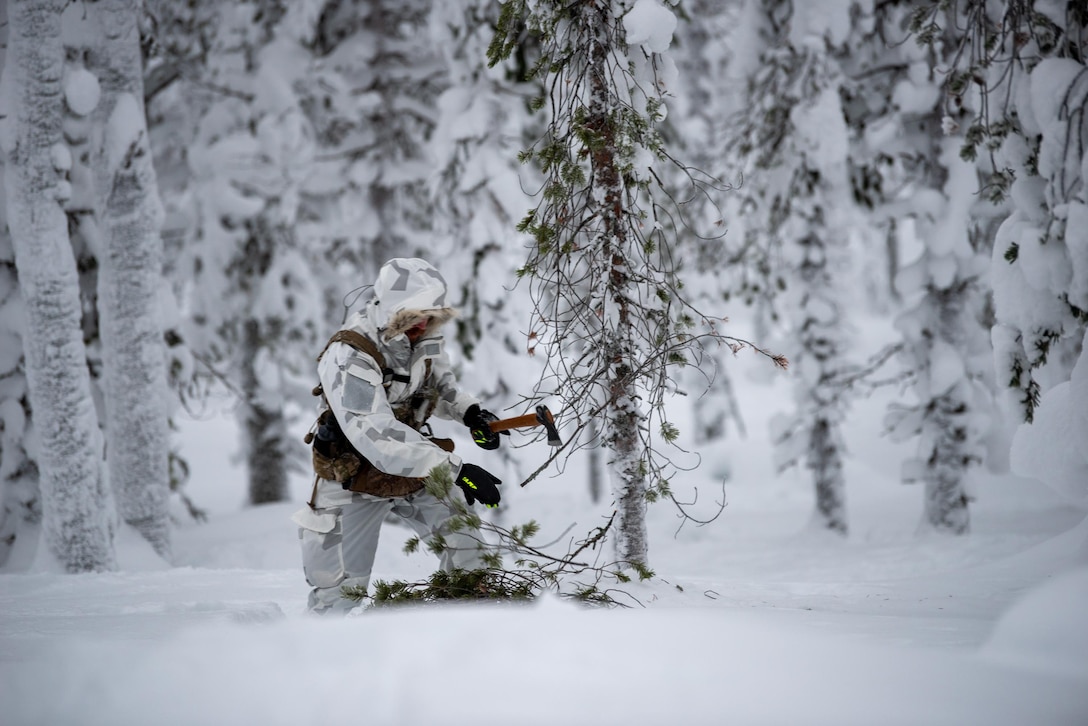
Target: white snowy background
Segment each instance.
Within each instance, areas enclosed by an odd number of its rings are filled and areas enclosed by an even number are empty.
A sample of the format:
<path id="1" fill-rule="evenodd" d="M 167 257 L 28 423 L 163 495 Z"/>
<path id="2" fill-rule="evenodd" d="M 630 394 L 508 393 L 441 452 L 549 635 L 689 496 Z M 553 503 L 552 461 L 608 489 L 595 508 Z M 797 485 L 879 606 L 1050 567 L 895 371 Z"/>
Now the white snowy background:
<path id="1" fill-rule="evenodd" d="M 185 423 L 183 432 L 194 469 L 190 494 L 211 511 L 208 523 L 184 525 L 175 532 L 176 565 L 168 569 L 135 534 L 126 533 L 119 548 L 120 572 L 82 575 L 51 574 L 40 562 L 23 574 L 0 574 L 0 700 L 5 724 L 578 724 L 1088 724 L 1088 524 L 1085 509 L 1035 480 L 982 474 L 976 481 L 970 536 L 918 535 L 922 490 L 897 483 L 904 451 L 878 435 L 882 402 L 875 398 L 861 405 L 849 434 L 848 499 L 852 529 L 848 540 L 809 529 L 813 494 L 803 472 L 772 473 L 766 421 L 790 402 L 784 379 L 770 380 L 765 362 L 742 356 L 735 361 L 741 410 L 747 415 L 748 438 L 728 440 L 680 483 L 678 496 L 698 486 L 702 514 L 723 494 L 713 477 L 725 475 L 726 509 L 712 525 L 681 528 L 670 503 L 651 507 L 653 582 L 629 586 L 629 609 L 588 609 L 554 597 L 523 605 L 447 605 L 355 612 L 339 620 L 305 614 L 306 592 L 291 514 L 306 498 L 307 481 L 294 481 L 295 502 L 247 508 L 242 473 L 232 461 L 236 433 L 226 417 Z M 576 522 L 576 534 L 601 523 L 609 507 L 591 505 L 578 458 L 563 476 L 503 487 L 506 523 L 538 519 L 544 542 Z M 374 578 L 419 579 L 432 571 L 430 555 L 401 553 L 408 530 L 386 524 Z M 35 553 L 19 550 L 6 572 L 24 571 Z M 469 459 L 486 464 L 493 454 L 478 452 Z"/>

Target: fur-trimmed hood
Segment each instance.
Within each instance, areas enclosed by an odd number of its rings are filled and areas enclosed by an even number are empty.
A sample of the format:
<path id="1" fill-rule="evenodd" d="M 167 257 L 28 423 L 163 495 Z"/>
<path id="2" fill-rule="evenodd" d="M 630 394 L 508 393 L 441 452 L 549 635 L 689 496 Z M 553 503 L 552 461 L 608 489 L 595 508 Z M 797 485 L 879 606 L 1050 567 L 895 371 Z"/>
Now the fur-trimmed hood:
<path id="1" fill-rule="evenodd" d="M 430 309 L 406 309 L 395 312 L 382 333 L 386 340 L 390 340 L 404 333 L 413 327 L 421 320 L 429 317 L 430 323 L 421 337 L 429 337 L 443 325 L 456 317 L 458 312 L 453 308 L 445 307 Z"/>
<path id="2" fill-rule="evenodd" d="M 423 337 L 429 336 L 457 315 L 457 311 L 446 304 L 447 286 L 443 277 L 430 263 L 418 258 L 393 258 L 382 266 L 375 284 L 372 316 L 376 326 L 386 340 L 390 340 L 404 333 L 423 319 L 430 318 L 430 323 Z"/>

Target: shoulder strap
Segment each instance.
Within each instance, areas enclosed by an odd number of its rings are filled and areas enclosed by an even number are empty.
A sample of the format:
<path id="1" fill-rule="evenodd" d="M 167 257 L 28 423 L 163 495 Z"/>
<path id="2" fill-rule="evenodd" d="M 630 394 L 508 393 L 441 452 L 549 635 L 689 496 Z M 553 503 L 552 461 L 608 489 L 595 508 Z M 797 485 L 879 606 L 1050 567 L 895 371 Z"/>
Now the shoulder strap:
<path id="1" fill-rule="evenodd" d="M 335 332 L 317 357 L 318 362 L 323 357 L 329 346 L 337 342 L 343 342 L 355 349 L 366 353 L 372 357 L 378 364 L 380 368 L 385 369 L 384 358 L 375 343 L 366 336 L 353 330 L 342 329 Z"/>
<path id="2" fill-rule="evenodd" d="M 331 344 L 338 342 L 342 342 L 359 351 L 366 353 L 374 359 L 383 375 L 383 384 L 387 386 L 393 381 L 406 382 L 411 381 L 409 376 L 395 374 L 392 369 L 386 367 L 384 357 L 375 343 L 368 337 L 356 331 L 348 329 L 340 329 L 333 334 L 317 358 L 319 362 Z"/>

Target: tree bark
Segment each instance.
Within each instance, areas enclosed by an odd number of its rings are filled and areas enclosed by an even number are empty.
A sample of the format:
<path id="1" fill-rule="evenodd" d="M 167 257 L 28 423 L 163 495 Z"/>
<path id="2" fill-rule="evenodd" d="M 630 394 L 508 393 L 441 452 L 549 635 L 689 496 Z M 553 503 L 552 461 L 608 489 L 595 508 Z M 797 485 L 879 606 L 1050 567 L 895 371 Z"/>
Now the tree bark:
<path id="1" fill-rule="evenodd" d="M 101 144 L 96 154 L 97 217 L 102 235 L 98 298 L 103 355 L 108 465 L 122 520 L 137 530 L 162 557 L 169 558 L 171 550 L 168 507 L 170 494 L 168 421 L 165 347 L 158 297 L 162 285 L 163 249 L 160 234 L 163 212 L 159 199 L 143 105 L 142 61 L 137 24 L 141 8 L 139 0 L 99 0 L 98 7 L 102 41 L 101 66 L 91 67 L 99 79 L 103 96 L 96 114 L 103 123 Z"/>
<path id="2" fill-rule="evenodd" d="M 611 71 L 608 66 L 611 49 L 602 30 L 617 25 L 609 5 L 603 3 L 593 8 L 584 8 L 580 19 L 586 26 L 586 36 L 594 39 L 589 54 L 590 93 L 588 126 L 597 136 L 591 149 L 593 190 L 589 196 L 589 205 L 599 222 L 600 257 L 596 282 L 602 303 L 603 332 L 600 344 L 600 359 L 608 364 L 606 403 L 604 414 L 607 441 L 612 453 L 610 464 L 612 487 L 618 510 L 617 558 L 621 561 L 647 565 L 648 543 L 646 520 L 646 480 L 643 445 L 639 429 L 642 416 L 637 403 L 639 398 L 632 366 L 636 344 L 632 341 L 629 299 L 633 285 L 628 272 L 628 261 L 632 258 L 624 213 L 624 188 L 616 136 L 615 99 L 618 95 L 611 86 Z"/>
<path id="3" fill-rule="evenodd" d="M 13 73 L 18 96 L 14 108 L 14 142 L 7 174 L 9 224 L 27 315 L 25 350 L 29 391 L 40 441 L 39 462 L 43 507 L 43 528 L 49 550 L 68 572 L 102 571 L 116 568 L 111 517 L 112 499 L 103 477 L 101 436 L 94 407 L 82 335 L 78 275 L 69 239 L 67 218 L 58 198 L 59 176 L 52 157 L 64 147 L 61 130 L 64 96 L 62 85 L 64 53 L 61 38 L 61 15 L 65 0 L 14 0 L 9 7 L 10 30 L 6 72 Z"/>
<path id="4" fill-rule="evenodd" d="M 816 418 L 810 430 L 810 441 L 807 466 L 812 472 L 816 494 L 816 517 L 820 527 L 842 535 L 848 534 L 848 521 L 845 503 L 845 483 L 843 475 L 842 451 L 836 440 L 837 426 L 825 418 Z"/>
<path id="5" fill-rule="evenodd" d="M 599 435 L 596 420 L 590 420 L 587 425 L 588 439 L 594 444 L 587 450 L 588 488 L 591 502 L 595 504 L 600 502 L 602 494 L 602 476 L 600 462 L 600 448 L 597 444 Z"/>
<path id="6" fill-rule="evenodd" d="M 931 275 L 925 287 L 925 298 L 920 304 L 927 309 L 928 324 L 919 340 L 911 341 L 917 350 L 924 377 L 920 404 L 925 412 L 921 423 L 919 454 L 925 464 L 923 479 L 925 486 L 924 523 L 938 531 L 958 535 L 968 534 L 970 528 L 969 503 L 965 481 L 970 467 L 980 463 L 976 453 L 980 443 L 968 436 L 968 423 L 973 413 L 969 387 L 970 357 L 977 345 L 973 342 L 983 335 L 982 346 L 986 345 L 985 334 L 970 313 L 970 296 L 978 294 L 975 281 L 964 274 L 961 262 L 953 279 L 943 286 Z M 951 172 L 947 159 L 957 159 L 954 141 L 939 136 L 941 120 L 940 112 L 929 113 L 924 121 L 928 140 L 928 173 L 924 182 L 947 197 L 952 208 L 957 190 L 949 189 Z M 965 377 L 945 392 L 930 393 L 933 367 L 940 365 L 935 349 L 937 343 L 955 350 L 964 359 Z M 956 241 L 957 256 L 967 260 L 972 253 L 968 241 L 968 229 L 962 229 L 962 238 Z M 950 233 L 929 221 L 922 224 L 923 234 L 934 235 Z"/>
<path id="7" fill-rule="evenodd" d="M 242 438 L 249 480 L 249 503 L 253 505 L 283 501 L 287 493 L 287 459 L 285 451 L 287 428 L 281 400 L 277 399 L 265 406 L 263 402 L 273 390 L 268 381 L 262 380 L 260 362 L 262 350 L 258 321 L 252 318 L 244 322 L 240 359 L 242 391 L 246 398 L 241 410 Z"/>
<path id="8" fill-rule="evenodd" d="M 968 449 L 967 420 L 970 413 L 968 403 L 960 398 L 958 386 L 929 403 L 930 411 L 922 435 L 924 440 L 932 440 L 932 450 L 926 463 L 924 478 L 925 485 L 924 522 L 939 532 L 961 535 L 969 533 L 970 527 L 969 502 L 963 482 L 973 461 Z"/>
<path id="9" fill-rule="evenodd" d="M 835 241 L 828 232 L 822 213 L 817 213 L 811 221 L 812 229 L 799 243 L 803 251 L 803 261 L 798 272 L 797 284 L 801 292 L 798 328 L 801 345 L 799 367 L 813 372 L 816 384 L 805 384 L 801 397 L 808 435 L 806 466 L 812 474 L 816 498 L 815 521 L 823 528 L 844 536 L 849 532 L 840 433 L 842 394 L 830 380 L 842 362 L 844 343 L 838 330 L 844 323 L 839 304 L 832 293 L 836 288 L 836 280 L 829 261 Z M 835 310 L 833 320 L 825 320 L 826 310 Z"/>

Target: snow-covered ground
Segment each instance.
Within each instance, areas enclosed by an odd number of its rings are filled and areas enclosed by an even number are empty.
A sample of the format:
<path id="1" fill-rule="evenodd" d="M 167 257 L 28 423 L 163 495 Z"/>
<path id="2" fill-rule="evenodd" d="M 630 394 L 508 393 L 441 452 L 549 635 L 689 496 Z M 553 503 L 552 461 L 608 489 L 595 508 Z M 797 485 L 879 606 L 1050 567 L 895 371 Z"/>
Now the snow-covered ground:
<path id="1" fill-rule="evenodd" d="M 60 575 L 41 567 L 0 573 L 0 720 L 5 726 L 90 724 L 476 724 L 1088 724 L 1088 522 L 1083 511 L 1031 480 L 983 475 L 975 484 L 972 535 L 956 539 L 917 534 L 922 491 L 895 483 L 903 451 L 877 437 L 878 405 L 862 409 L 849 438 L 854 455 L 848 467 L 851 534 L 846 541 L 808 529 L 813 497 L 801 471 L 772 476 L 763 431 L 771 409 L 763 387 L 744 385 L 740 394 L 751 437 L 729 440 L 681 483 L 700 482 L 699 515 L 723 494 L 709 476 L 729 470 L 724 513 L 710 526 L 680 528 L 671 504 L 651 509 L 653 582 L 626 588 L 636 600 L 629 609 L 588 610 L 552 597 L 522 606 L 433 606 L 322 619 L 303 613 L 306 593 L 291 514 L 304 498 L 305 481 L 294 482 L 296 502 L 245 509 L 240 473 L 230 462 L 233 430 L 219 419 L 184 427 L 195 471 L 190 493 L 212 510 L 208 524 L 185 524 L 175 532 L 175 567 L 165 567 L 132 535 L 120 542 L 121 572 L 96 575 Z M 591 505 L 575 465 L 567 475 L 504 488 L 505 523 L 540 520 L 544 542 L 576 522 L 575 534 L 601 523 L 608 507 Z M 400 553 L 408 530 L 387 525 L 374 577 L 419 579 L 432 569 L 429 555 Z M 483 465 L 493 453 L 465 454 Z"/>

